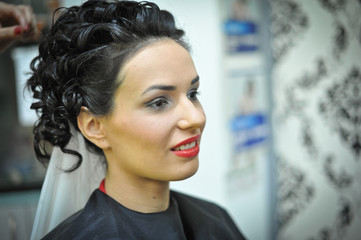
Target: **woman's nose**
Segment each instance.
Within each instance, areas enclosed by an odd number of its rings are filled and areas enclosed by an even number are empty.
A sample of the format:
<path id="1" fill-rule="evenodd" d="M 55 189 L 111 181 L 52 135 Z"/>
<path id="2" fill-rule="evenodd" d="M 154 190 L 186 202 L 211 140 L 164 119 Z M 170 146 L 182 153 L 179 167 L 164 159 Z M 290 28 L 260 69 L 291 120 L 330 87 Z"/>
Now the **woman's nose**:
<path id="1" fill-rule="evenodd" d="M 206 117 L 201 104 L 198 102 L 193 102 L 188 99 L 181 104 L 180 110 L 179 108 L 181 118 L 180 119 L 178 123 L 179 128 L 184 129 L 195 129 L 200 128 L 198 129 L 203 130 L 206 121 Z"/>

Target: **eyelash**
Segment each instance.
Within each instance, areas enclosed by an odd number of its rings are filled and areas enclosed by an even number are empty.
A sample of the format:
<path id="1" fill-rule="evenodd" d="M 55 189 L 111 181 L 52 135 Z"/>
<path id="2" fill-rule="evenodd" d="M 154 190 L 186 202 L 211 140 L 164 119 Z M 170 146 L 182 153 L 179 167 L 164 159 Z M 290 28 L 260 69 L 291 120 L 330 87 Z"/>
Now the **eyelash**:
<path id="1" fill-rule="evenodd" d="M 199 93 L 198 89 L 192 89 L 187 95 L 188 99 L 190 99 L 192 101 L 198 101 L 198 96 L 200 95 L 200 91 Z M 191 96 L 192 95 L 194 96 Z"/>
<path id="2" fill-rule="evenodd" d="M 145 104 L 146 106 L 146 107 L 156 110 L 160 110 L 164 109 L 169 102 L 167 98 L 163 97 L 159 97 L 157 98 L 156 98 Z"/>
<path id="3" fill-rule="evenodd" d="M 163 97 L 158 97 L 152 100 L 145 104 L 146 107 L 149 108 L 156 110 L 162 110 L 166 108 L 170 101 L 165 97 L 161 96 Z M 192 89 L 187 95 L 188 99 L 192 101 L 193 102 L 198 101 L 198 97 L 197 96 L 201 93 L 196 89 Z"/>

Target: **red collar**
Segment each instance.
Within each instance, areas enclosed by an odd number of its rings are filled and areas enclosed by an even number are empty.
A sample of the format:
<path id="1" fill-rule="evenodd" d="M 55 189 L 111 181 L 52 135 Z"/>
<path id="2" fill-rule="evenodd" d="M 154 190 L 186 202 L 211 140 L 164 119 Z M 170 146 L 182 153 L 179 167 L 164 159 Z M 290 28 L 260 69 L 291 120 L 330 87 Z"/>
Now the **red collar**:
<path id="1" fill-rule="evenodd" d="M 105 177 L 101 182 L 99 188 L 99 190 L 106 194 L 107 194 L 105 188 Z"/>

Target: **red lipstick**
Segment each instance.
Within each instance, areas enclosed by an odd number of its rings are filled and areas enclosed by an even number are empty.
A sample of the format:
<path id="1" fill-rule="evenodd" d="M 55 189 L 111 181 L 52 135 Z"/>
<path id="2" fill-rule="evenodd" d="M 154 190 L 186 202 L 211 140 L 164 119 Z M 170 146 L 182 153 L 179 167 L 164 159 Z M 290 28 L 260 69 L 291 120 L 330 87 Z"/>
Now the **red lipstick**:
<path id="1" fill-rule="evenodd" d="M 182 157 L 189 158 L 197 156 L 200 150 L 199 145 L 199 140 L 201 135 L 196 135 L 196 136 L 189 138 L 179 143 L 173 147 L 171 149 L 172 152 L 178 156 Z"/>

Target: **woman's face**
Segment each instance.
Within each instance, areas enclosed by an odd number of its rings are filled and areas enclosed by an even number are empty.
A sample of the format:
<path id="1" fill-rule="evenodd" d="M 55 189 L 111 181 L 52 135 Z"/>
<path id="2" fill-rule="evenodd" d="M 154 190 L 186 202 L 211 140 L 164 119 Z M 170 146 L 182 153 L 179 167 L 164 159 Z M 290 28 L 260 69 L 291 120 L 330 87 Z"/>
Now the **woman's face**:
<path id="1" fill-rule="evenodd" d="M 197 90 L 199 86 L 199 78 L 189 52 L 172 40 L 163 40 L 145 47 L 128 61 L 119 76 L 123 81 L 115 93 L 114 108 L 110 115 L 102 119 L 103 128 L 109 147 L 103 150 L 109 163 L 108 174 L 122 174 L 127 176 L 164 181 L 171 181 L 184 179 L 193 175 L 198 170 L 198 157 L 200 137 L 205 125 L 206 118 L 201 105 L 197 98 Z"/>

